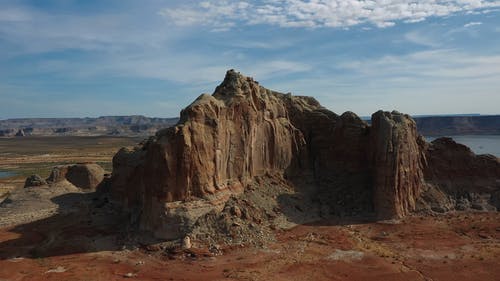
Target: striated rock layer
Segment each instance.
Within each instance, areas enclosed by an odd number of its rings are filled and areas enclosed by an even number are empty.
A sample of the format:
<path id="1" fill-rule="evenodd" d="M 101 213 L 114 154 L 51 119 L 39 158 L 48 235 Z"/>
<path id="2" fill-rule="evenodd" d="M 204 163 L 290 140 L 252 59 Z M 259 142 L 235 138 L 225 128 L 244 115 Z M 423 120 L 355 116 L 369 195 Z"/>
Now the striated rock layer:
<path id="1" fill-rule="evenodd" d="M 182 209 L 185 205 L 179 206 L 171 202 L 203 199 L 189 208 L 200 208 L 200 215 L 208 211 L 226 201 L 231 194 L 241 193 L 254 177 L 269 174 L 282 174 L 288 169 L 293 166 L 298 168 L 302 166 L 299 157 L 306 144 L 303 133 L 291 123 L 287 106 L 296 103 L 290 100 L 297 99 L 301 105 L 301 110 L 312 111 L 322 107 L 313 98 L 302 98 L 287 96 L 263 88 L 256 82 L 233 71 L 229 71 L 225 79 L 212 96 L 204 94 L 181 112 L 181 119 L 177 126 L 160 131 L 142 147 L 133 151 L 121 150 L 115 157 L 113 163 L 113 191 L 128 208 L 142 208 L 141 224 L 148 229 L 154 229 L 158 235 L 168 237 L 178 227 L 170 223 L 186 219 Z M 179 211 L 183 217 L 178 216 Z"/>
<path id="2" fill-rule="evenodd" d="M 392 113 L 379 111 L 372 115 L 372 125 L 370 137 L 372 156 L 371 163 L 373 171 L 373 179 L 374 199 L 375 207 L 380 218 L 402 217 L 415 209 L 417 199 L 423 187 L 422 152 L 418 143 L 419 139 L 416 129 L 416 124 L 409 116 L 393 111 Z"/>
<path id="3" fill-rule="evenodd" d="M 134 149 L 122 149 L 114 156 L 111 188 L 113 196 L 132 212 L 142 228 L 154 232 L 156 236 L 168 239 L 179 238 L 204 214 L 222 209 L 230 196 L 240 194 L 253 183 L 256 177 L 285 178 L 303 193 L 314 194 L 329 214 L 354 214 L 375 212 L 380 219 L 401 217 L 415 210 L 424 192 L 428 194 L 431 186 L 442 191 L 443 196 L 447 197 L 454 185 L 443 187 L 444 174 L 460 173 L 465 167 L 449 170 L 441 165 L 439 144 L 428 144 L 417 134 L 415 122 L 407 115 L 379 111 L 373 115 L 371 127 L 352 112 L 346 112 L 340 116 L 324 108 L 313 98 L 278 93 L 264 88 L 251 78 L 230 70 L 212 95 L 203 94 L 181 112 L 180 121 L 176 126 L 162 130 Z M 478 160 L 476 166 L 481 169 L 483 164 L 493 170 L 489 175 L 498 182 L 497 168 L 491 167 L 496 159 L 486 161 Z M 443 143 L 445 152 L 453 145 Z M 498 191 L 498 185 L 491 188 Z"/>

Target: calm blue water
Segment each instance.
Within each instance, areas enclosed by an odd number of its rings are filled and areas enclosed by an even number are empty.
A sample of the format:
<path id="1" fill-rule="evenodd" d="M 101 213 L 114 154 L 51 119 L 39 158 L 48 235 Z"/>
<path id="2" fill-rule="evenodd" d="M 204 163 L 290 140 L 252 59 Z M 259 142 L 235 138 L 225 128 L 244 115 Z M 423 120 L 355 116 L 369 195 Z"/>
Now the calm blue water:
<path id="1" fill-rule="evenodd" d="M 0 169 L 0 179 L 11 177 L 16 175 L 16 173 L 8 171 L 1 171 Z"/>
<path id="2" fill-rule="evenodd" d="M 491 154 L 500 157 L 500 135 L 458 135 L 456 136 L 450 136 L 458 143 L 464 144 L 469 147 L 477 154 Z M 432 141 L 438 137 L 426 137 L 427 141 Z"/>

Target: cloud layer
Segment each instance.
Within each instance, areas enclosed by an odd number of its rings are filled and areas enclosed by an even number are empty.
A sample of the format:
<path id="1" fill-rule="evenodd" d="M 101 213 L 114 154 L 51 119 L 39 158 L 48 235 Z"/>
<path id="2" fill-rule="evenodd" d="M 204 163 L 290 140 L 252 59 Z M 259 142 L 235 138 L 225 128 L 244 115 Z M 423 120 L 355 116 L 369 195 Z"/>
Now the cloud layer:
<path id="1" fill-rule="evenodd" d="M 471 22 L 464 25 L 465 28 L 475 26 L 480 25 L 483 23 L 481 22 Z"/>
<path id="2" fill-rule="evenodd" d="M 409 113 L 454 113 L 465 112 L 498 113 L 500 81 L 500 36 L 500 10 L 491 7 L 500 5 L 500 1 L 434 1 L 426 0 L 410 2 L 382 1 L 270 0 L 242 1 L 232 0 L 146 1 L 122 0 L 83 11 L 81 5 L 57 1 L 58 5 L 32 5 L 26 0 L 7 2 L 0 0 L 0 117 L 46 116 L 91 116 L 115 114 L 143 114 L 153 116 L 176 116 L 179 110 L 202 92 L 211 91 L 220 81 L 227 69 L 234 68 L 258 80 L 267 87 L 284 92 L 315 96 L 327 107 L 337 112 L 350 110 L 365 116 L 379 108 L 394 109 Z M 422 22 L 393 28 L 375 28 L 416 21 Z M 357 28 L 344 29 L 355 24 Z"/>
<path id="3" fill-rule="evenodd" d="M 418 22 L 430 17 L 442 17 L 461 12 L 469 13 L 476 11 L 500 7 L 500 1 L 474 0 L 424 0 L 418 1 L 398 0 L 273 0 L 249 1 L 221 0 L 217 1 L 204 1 L 194 6 L 186 5 L 161 9 L 160 14 L 175 24 L 181 26 L 203 25 L 211 27 L 215 31 L 227 30 L 239 23 L 246 25 L 258 25 L 263 24 L 284 27 L 332 27 L 343 28 L 361 24 L 370 24 L 379 27 L 393 26 L 397 21 L 412 22 Z"/>

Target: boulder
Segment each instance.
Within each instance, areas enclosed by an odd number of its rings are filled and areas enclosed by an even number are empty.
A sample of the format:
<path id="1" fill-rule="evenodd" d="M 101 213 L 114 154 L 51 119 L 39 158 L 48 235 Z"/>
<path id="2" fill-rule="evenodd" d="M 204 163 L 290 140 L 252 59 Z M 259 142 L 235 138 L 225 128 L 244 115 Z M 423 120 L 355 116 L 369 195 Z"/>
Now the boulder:
<path id="1" fill-rule="evenodd" d="M 186 250 L 191 248 L 192 246 L 191 240 L 189 236 L 185 236 L 182 240 L 182 241 L 181 245 L 182 249 Z"/>
<path id="2" fill-rule="evenodd" d="M 47 184 L 46 180 L 44 179 L 40 176 L 36 174 L 29 176 L 26 180 L 24 186 L 24 188 L 35 187 L 42 186 Z"/>
<path id="3" fill-rule="evenodd" d="M 102 167 L 97 164 L 89 163 L 84 164 L 62 165 L 54 167 L 47 181 L 52 184 L 53 183 L 57 183 L 65 180 L 69 182 L 78 188 L 92 190 L 96 189 L 103 180 L 104 179 L 105 171 Z"/>

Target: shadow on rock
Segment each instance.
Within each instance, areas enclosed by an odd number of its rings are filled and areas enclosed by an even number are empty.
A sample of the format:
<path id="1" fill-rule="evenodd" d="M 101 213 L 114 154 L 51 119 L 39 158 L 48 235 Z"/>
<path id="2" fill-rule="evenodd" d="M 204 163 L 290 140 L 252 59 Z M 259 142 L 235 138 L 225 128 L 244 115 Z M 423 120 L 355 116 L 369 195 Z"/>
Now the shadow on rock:
<path id="1" fill-rule="evenodd" d="M 122 241 L 126 238 L 123 234 L 126 230 L 128 219 L 126 215 L 120 214 L 109 201 L 106 195 L 94 193 L 69 193 L 54 197 L 50 200 L 58 205 L 57 213 L 51 217 L 12 227 L 0 233 L 0 239 L 5 240 L 0 243 L 0 259 L 8 259 L 18 257 L 40 258 L 44 257 L 103 251 L 118 250 Z M 16 238 L 8 240 L 12 235 Z"/>
<path id="2" fill-rule="evenodd" d="M 276 199 L 282 213 L 286 216 L 287 220 L 295 224 L 302 225 L 341 225 L 365 223 L 377 221 L 372 201 L 372 192 L 369 181 L 357 175 L 349 177 L 348 176 L 338 177 L 343 180 L 331 180 L 318 183 L 310 180 L 309 183 L 295 179 L 293 184 L 295 193 L 286 193 L 280 194 Z"/>

